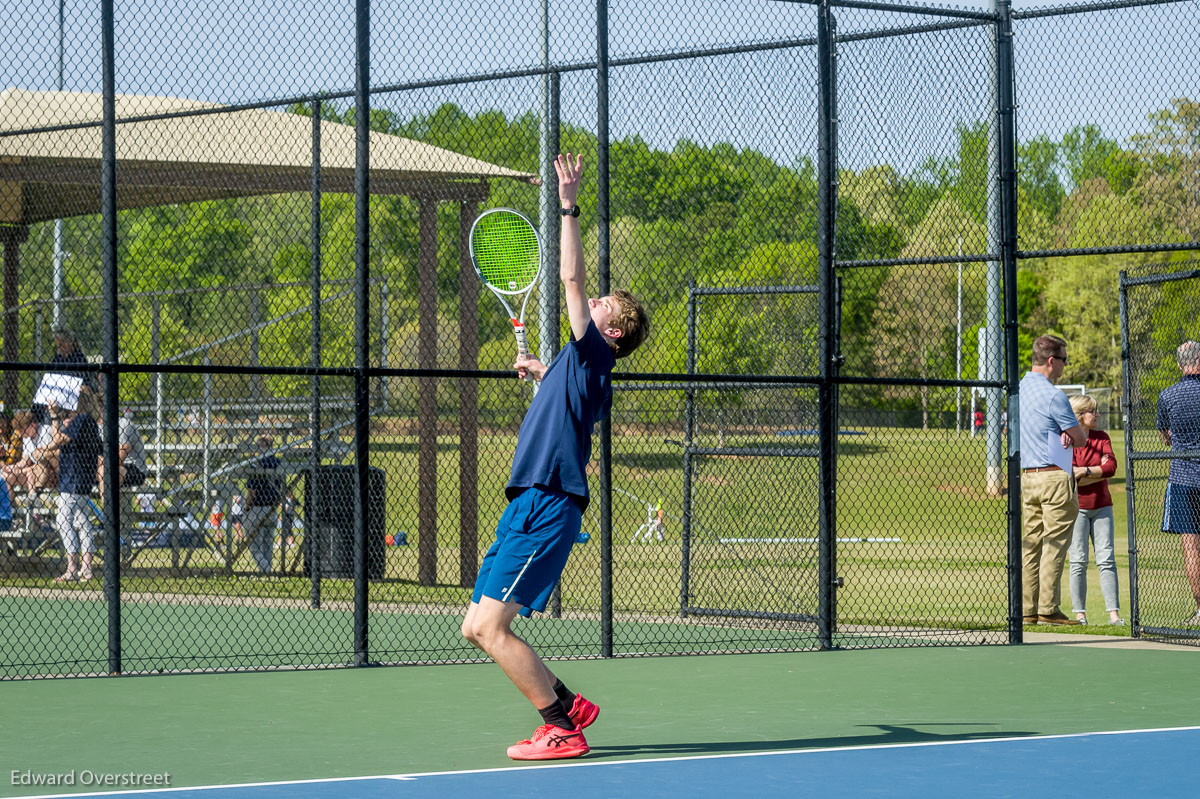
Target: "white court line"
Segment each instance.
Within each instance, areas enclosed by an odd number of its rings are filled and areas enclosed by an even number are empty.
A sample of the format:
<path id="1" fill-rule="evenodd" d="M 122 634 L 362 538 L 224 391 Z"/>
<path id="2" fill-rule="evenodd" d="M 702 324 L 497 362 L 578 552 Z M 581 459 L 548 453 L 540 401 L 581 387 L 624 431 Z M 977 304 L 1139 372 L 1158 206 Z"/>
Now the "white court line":
<path id="1" fill-rule="evenodd" d="M 869 750 L 935 747 L 1078 738 L 1090 736 L 1131 735 L 1200 730 L 1200 724 L 1191 726 L 1102 731 L 962 740 L 884 744 L 868 744 L 840 747 L 829 747 L 726 754 L 700 755 L 605 761 L 601 762 L 581 760 L 561 763 L 460 770 L 331 778 L 177 787 L 158 789 L 126 790 L 102 792 L 55 794 L 31 796 L 24 799 L 66 799 L 70 797 L 108 796 L 134 794 L 158 794 L 185 791 L 217 790 L 221 789 L 379 780 L 411 781 L 424 777 L 446 776 L 563 768 L 600 767 L 635 764 L 790 755 L 799 755 Z"/>

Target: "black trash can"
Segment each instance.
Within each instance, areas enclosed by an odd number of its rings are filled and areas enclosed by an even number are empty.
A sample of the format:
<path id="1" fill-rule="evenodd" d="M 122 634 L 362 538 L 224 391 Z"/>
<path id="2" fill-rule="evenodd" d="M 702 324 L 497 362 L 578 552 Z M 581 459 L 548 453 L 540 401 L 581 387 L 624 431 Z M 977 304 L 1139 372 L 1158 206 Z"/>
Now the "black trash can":
<path id="1" fill-rule="evenodd" d="M 336 578 L 352 578 L 354 565 L 354 509 L 357 486 L 357 471 L 355 465 L 328 465 L 319 467 L 314 491 L 311 471 L 305 473 L 305 526 L 309 534 L 305 536 L 304 575 L 312 575 L 311 542 L 315 543 L 320 576 Z M 367 577 L 372 580 L 383 579 L 385 572 L 385 486 L 384 471 L 372 466 L 368 473 Z M 320 525 L 317 524 L 317 505 L 320 509 Z"/>

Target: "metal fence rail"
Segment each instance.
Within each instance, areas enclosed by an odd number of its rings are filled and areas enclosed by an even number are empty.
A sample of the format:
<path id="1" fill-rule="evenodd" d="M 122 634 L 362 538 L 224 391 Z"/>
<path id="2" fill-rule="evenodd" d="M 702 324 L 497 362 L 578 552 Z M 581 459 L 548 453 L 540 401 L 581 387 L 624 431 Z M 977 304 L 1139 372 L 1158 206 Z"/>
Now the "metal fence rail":
<path id="1" fill-rule="evenodd" d="M 503 490 L 530 387 L 513 379 L 510 322 L 479 286 L 466 249 L 469 227 L 484 207 L 513 206 L 538 224 L 548 265 L 557 263 L 558 217 L 551 159 L 558 151 L 584 152 L 588 170 L 580 201 L 592 291 L 629 288 L 651 309 L 652 338 L 614 373 L 614 412 L 596 431 L 591 507 L 547 615 L 519 630 L 541 652 L 557 658 L 1020 642 L 1018 454 L 1008 435 L 1028 339 L 1050 329 L 1072 338 L 1072 382 L 1114 386 L 1120 371 L 1119 328 L 1088 310 L 1117 290 L 1117 272 L 1200 247 L 1194 143 L 1200 14 L 1192 2 L 1116 2 L 1015 8 L 999 0 L 975 9 L 853 0 L 569 6 L 555 0 L 357 0 L 352 13 L 331 3 L 189 4 L 158 0 L 116 17 L 113 3 L 67 2 L 0 11 L 14 38 L 0 65 L 0 240 L 3 244 L 0 401 L 18 429 L 0 435 L 14 514 L 0 537 L 0 677 L 472 661 L 482 656 L 459 636 L 461 614 L 505 503 Z M 37 441 L 60 411 L 34 400 L 47 372 L 84 378 L 84 413 L 105 428 L 104 463 L 127 462 L 87 492 L 88 513 L 58 522 L 55 462 Z M 533 348 L 547 362 L 568 342 L 552 265 L 526 319 Z M 1162 622 L 1142 603 L 1142 635 Z M 1163 321 L 1145 308 L 1134 327 Z"/>

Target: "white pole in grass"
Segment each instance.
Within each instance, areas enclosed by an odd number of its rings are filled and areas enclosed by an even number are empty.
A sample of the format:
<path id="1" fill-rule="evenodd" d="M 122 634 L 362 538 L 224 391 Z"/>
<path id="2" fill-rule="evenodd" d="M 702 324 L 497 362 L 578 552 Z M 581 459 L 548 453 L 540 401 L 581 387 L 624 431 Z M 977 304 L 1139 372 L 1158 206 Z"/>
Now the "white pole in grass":
<path id="1" fill-rule="evenodd" d="M 1001 198 L 1000 149 L 1000 110 L 995 88 L 991 93 L 991 113 L 987 127 L 988 178 L 986 200 L 986 253 L 997 258 L 987 262 L 985 319 L 986 347 L 982 350 L 981 377 L 989 381 L 1001 381 L 1004 374 L 1004 325 L 1002 301 L 1002 279 L 1003 265 L 999 256 L 1003 239 Z M 1003 396 L 1001 389 L 985 388 L 985 429 L 986 443 L 985 483 L 988 496 L 1000 496 L 1006 471 L 1000 425 Z M 999 54 L 993 38 L 990 50 L 990 70 L 992 88 L 998 85 Z M 999 14 L 999 0 L 990 0 L 989 7 L 992 13 Z"/>
<path id="2" fill-rule="evenodd" d="M 62 219 L 56 219 L 54 224 L 53 245 L 53 271 L 52 286 L 53 308 L 53 327 L 56 331 L 63 326 L 62 311 L 64 280 L 64 271 L 63 223 Z M 65 0 L 59 0 L 58 7 L 57 81 L 57 88 L 60 92 L 64 89 L 65 35 Z"/>
<path id="3" fill-rule="evenodd" d="M 962 336 L 962 300 L 963 296 L 962 281 L 962 264 L 961 259 L 957 265 L 957 325 L 956 348 L 956 380 L 962 380 L 962 349 L 963 345 Z M 956 420 L 956 435 L 961 434 L 961 386 L 956 386 L 956 404 L 955 408 Z M 961 234 L 958 238 L 958 256 L 962 257 L 962 237 Z"/>

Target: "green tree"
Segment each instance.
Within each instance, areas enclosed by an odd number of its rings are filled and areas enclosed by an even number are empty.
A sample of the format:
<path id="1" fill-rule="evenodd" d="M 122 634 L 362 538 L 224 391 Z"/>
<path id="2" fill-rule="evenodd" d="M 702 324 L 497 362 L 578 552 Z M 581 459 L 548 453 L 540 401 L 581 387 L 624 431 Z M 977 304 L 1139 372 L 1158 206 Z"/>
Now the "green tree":
<path id="1" fill-rule="evenodd" d="M 1120 336 L 1115 299 L 1117 288 L 1117 271 L 1099 255 L 1060 261 L 1045 273 L 1045 287 L 1041 297 L 1054 324 L 1048 332 L 1057 333 L 1067 340 L 1070 351 L 1070 364 L 1063 378 L 1068 382 L 1096 386 L 1114 386 L 1120 384 Z"/>
<path id="2" fill-rule="evenodd" d="M 955 377 L 957 334 L 958 266 L 953 263 L 890 267 L 879 289 L 870 344 L 878 374 L 897 377 L 915 377 L 923 380 Z M 923 221 L 911 234 L 910 243 L 901 254 L 906 258 L 932 257 L 956 252 L 971 253 L 984 251 L 984 228 L 953 196 L 946 195 L 934 204 Z M 974 265 L 964 267 L 964 320 L 979 318 L 982 267 Z M 933 388 L 922 386 L 918 396 L 924 426 L 928 427 L 930 411 L 937 409 Z M 891 402 L 902 403 L 909 390 L 884 390 L 883 397 Z"/>
<path id="3" fill-rule="evenodd" d="M 252 234 L 246 222 L 236 216 L 231 201 L 214 201 L 178 206 L 162 206 L 147 210 L 130 228 L 128 249 L 121 265 L 123 284 L 138 292 L 215 287 L 241 274 Z M 184 325 L 190 327 L 201 319 L 195 314 L 201 300 L 198 294 L 185 294 L 176 300 Z"/>
<path id="4" fill-rule="evenodd" d="M 1139 203 L 1148 210 L 1162 231 L 1173 227 L 1185 241 L 1200 240 L 1200 102 L 1179 98 L 1172 101 L 1170 107 L 1149 114 L 1150 130 L 1132 137 L 1144 164 L 1134 183 L 1134 193 Z"/>
<path id="5" fill-rule="evenodd" d="M 1052 219 L 1056 217 L 1065 197 L 1065 193 L 1057 173 L 1059 147 L 1046 136 L 1040 136 L 1018 147 L 1018 160 L 1019 164 L 1018 183 L 1020 193 L 1025 197 L 1031 208 L 1036 210 L 1043 218 Z"/>
<path id="6" fill-rule="evenodd" d="M 1115 193 L 1124 194 L 1132 185 L 1138 170 L 1138 162 L 1135 154 L 1122 149 L 1116 141 L 1104 137 L 1099 127 L 1093 124 L 1075 126 L 1065 134 L 1059 148 L 1059 159 L 1070 178 L 1072 192 L 1095 178 L 1102 178 Z"/>
<path id="7" fill-rule="evenodd" d="M 935 186 L 938 196 L 951 195 L 965 212 L 982 225 L 986 219 L 989 186 L 988 127 L 985 121 L 980 120 L 969 124 L 957 123 L 955 133 L 957 142 L 955 154 L 947 158 L 930 158 L 923 165 L 918 179 Z"/>

